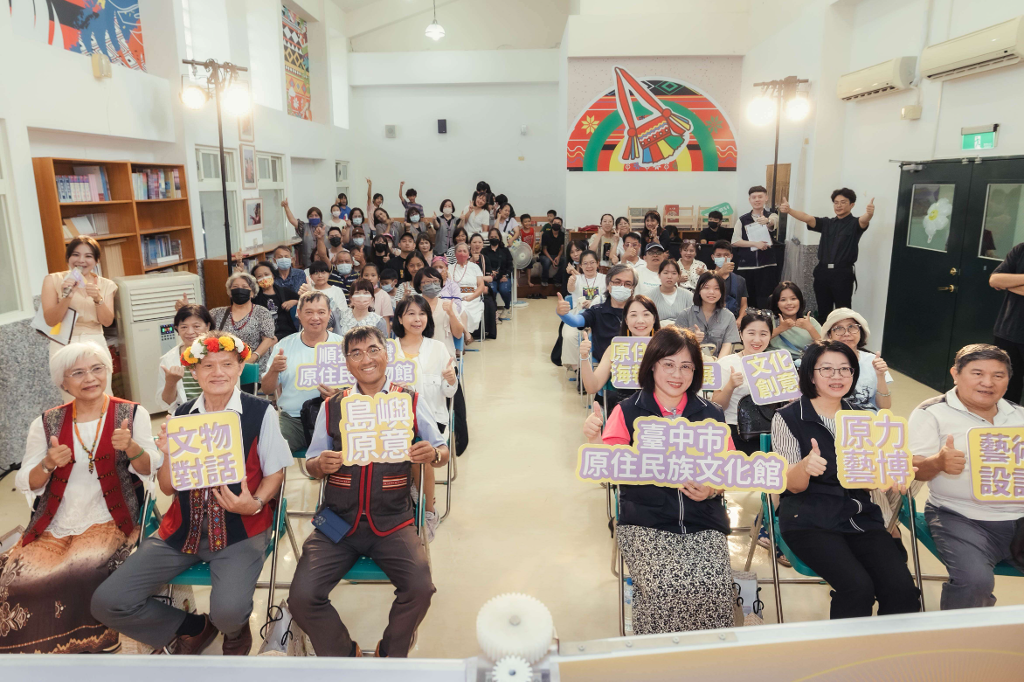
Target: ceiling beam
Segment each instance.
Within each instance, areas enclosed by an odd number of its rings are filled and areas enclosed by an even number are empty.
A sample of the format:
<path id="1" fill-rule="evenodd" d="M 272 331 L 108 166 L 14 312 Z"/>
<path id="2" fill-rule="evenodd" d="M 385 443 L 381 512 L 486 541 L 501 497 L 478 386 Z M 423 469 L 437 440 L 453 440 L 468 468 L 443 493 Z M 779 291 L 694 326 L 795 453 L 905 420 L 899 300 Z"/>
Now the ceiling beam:
<path id="1" fill-rule="evenodd" d="M 399 22 L 403 20 L 421 13 L 427 16 L 427 23 L 434 4 L 429 0 L 378 0 L 378 1 L 345 13 L 345 26 L 346 36 L 350 39 Z M 456 0 L 437 0 L 436 5 L 440 7 L 458 1 Z"/>

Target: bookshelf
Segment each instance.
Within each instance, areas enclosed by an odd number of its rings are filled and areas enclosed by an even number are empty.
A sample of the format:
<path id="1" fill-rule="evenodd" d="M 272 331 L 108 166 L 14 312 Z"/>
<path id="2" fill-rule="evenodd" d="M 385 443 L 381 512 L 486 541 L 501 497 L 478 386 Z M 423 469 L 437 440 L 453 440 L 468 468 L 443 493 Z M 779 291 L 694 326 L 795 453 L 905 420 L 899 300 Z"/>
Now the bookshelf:
<path id="1" fill-rule="evenodd" d="M 99 241 L 101 249 L 100 268 L 104 277 L 110 278 L 169 269 L 197 272 L 185 165 L 39 157 L 32 158 L 49 273 L 66 270 L 65 246 L 72 239 L 65 233 L 65 221 L 88 216 L 86 222 L 76 221 L 75 225 L 96 227 L 105 224 L 106 233 L 88 235 Z M 92 201 L 67 201 L 68 195 L 58 183 L 58 177 L 84 176 L 83 169 L 89 169 L 94 176 Z M 133 173 L 165 178 L 164 193 L 178 195 L 168 198 L 135 198 L 140 190 Z M 172 262 L 152 262 L 146 255 L 150 240 L 162 240 L 165 247 L 175 240 L 179 245 L 180 257 Z M 95 201 L 97 191 L 103 200 Z"/>

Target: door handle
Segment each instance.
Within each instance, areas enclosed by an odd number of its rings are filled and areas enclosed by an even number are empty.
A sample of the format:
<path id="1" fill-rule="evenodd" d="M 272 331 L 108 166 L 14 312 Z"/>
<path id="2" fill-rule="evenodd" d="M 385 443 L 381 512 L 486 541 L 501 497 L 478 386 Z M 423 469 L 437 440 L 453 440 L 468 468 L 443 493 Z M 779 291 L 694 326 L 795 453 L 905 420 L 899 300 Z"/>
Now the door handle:
<path id="1" fill-rule="evenodd" d="M 956 288 L 955 285 L 949 285 L 942 287 L 938 287 L 938 291 L 943 292 L 955 292 Z"/>
<path id="2" fill-rule="evenodd" d="M 956 276 L 958 273 L 957 269 L 954 267 L 950 269 L 950 275 L 952 276 Z"/>

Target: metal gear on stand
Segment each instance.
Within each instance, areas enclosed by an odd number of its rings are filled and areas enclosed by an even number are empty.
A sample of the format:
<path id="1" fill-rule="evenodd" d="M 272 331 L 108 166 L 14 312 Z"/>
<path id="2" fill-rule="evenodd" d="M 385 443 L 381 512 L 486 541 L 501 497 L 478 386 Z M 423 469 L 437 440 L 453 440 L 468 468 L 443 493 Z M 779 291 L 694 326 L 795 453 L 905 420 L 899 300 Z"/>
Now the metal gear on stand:
<path id="1" fill-rule="evenodd" d="M 491 672 L 491 678 L 493 682 L 530 682 L 533 676 L 533 672 L 531 667 L 527 660 L 518 656 L 506 656 L 497 662 Z"/>
<path id="2" fill-rule="evenodd" d="M 554 631 L 553 619 L 547 607 L 534 597 L 525 594 L 512 593 L 497 596 L 485 603 L 478 613 L 477 624 L 478 643 L 488 659 L 494 662 L 509 656 L 523 657 L 527 663 L 535 664 L 547 654 Z"/>

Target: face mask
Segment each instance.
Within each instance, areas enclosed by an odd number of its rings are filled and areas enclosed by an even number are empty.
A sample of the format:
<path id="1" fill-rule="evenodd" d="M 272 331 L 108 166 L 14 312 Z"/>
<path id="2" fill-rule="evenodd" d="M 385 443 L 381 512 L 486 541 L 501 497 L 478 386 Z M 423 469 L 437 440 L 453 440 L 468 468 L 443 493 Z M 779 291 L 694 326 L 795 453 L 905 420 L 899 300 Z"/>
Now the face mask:
<path id="1" fill-rule="evenodd" d="M 333 236 L 329 238 L 329 242 L 332 247 L 339 247 L 342 243 L 342 237 Z"/>
<path id="2" fill-rule="evenodd" d="M 394 284 L 383 284 L 385 285 L 381 285 L 381 289 L 386 292 L 391 292 L 394 288 Z"/>
<path id="3" fill-rule="evenodd" d="M 714 261 L 716 265 L 717 268 L 721 268 L 727 262 L 727 258 L 725 257 L 714 257 Z"/>
<path id="4" fill-rule="evenodd" d="M 352 272 L 353 264 L 349 263 L 342 263 L 337 266 L 338 270 L 341 275 L 348 275 Z"/>
<path id="5" fill-rule="evenodd" d="M 356 246 L 361 246 L 363 245 L 365 240 L 364 237 L 357 237 L 353 238 L 353 244 Z"/>
<path id="6" fill-rule="evenodd" d="M 265 277 L 257 280 L 257 284 L 262 288 L 266 288 L 270 287 L 273 283 L 273 277 Z"/>
<path id="7" fill-rule="evenodd" d="M 709 221 L 708 225 L 710 229 L 715 230 L 720 226 L 720 222 L 718 221 Z"/>
<path id="8" fill-rule="evenodd" d="M 363 217 L 354 217 L 356 218 L 352 218 L 352 221 L 353 225 L 361 225 L 363 221 Z"/>
<path id="9" fill-rule="evenodd" d="M 411 214 L 409 217 L 410 222 L 415 223 L 419 221 L 419 215 L 415 214 Z"/>
<path id="10" fill-rule="evenodd" d="M 443 215 L 447 217 L 448 216 L 452 215 L 453 210 L 450 206 L 446 206 L 442 211 Z"/>
<path id="11" fill-rule="evenodd" d="M 357 302 L 361 304 L 368 304 L 372 300 L 372 296 L 367 293 L 357 293 L 352 296 L 351 299 L 354 303 Z"/>
<path id="12" fill-rule="evenodd" d="M 492 247 L 497 246 L 500 244 L 500 238 L 492 238 L 494 237 L 488 239 L 489 243 Z"/>
<path id="13" fill-rule="evenodd" d="M 441 291 L 441 286 L 436 283 L 430 283 L 422 285 L 422 293 L 425 297 L 433 299 L 439 295 Z"/>
<path id="14" fill-rule="evenodd" d="M 387 252 L 387 246 L 384 244 L 379 244 L 375 245 L 375 252 L 378 254 L 383 254 Z"/>
<path id="15" fill-rule="evenodd" d="M 339 219 L 341 214 L 340 211 L 332 211 L 332 216 L 337 219 L 338 217 Z"/>
<path id="16" fill-rule="evenodd" d="M 614 285 L 610 289 L 610 294 L 613 299 L 618 302 L 624 302 L 633 294 L 629 287 Z"/>
<path id="17" fill-rule="evenodd" d="M 240 305 L 249 302 L 252 294 L 251 290 L 247 288 L 244 289 L 240 288 L 231 288 L 231 299 L 233 303 Z"/>
<path id="18" fill-rule="evenodd" d="M 279 270 L 290 270 L 292 263 L 292 261 L 290 257 L 276 259 L 276 264 Z"/>
<path id="19" fill-rule="evenodd" d="M 321 222 L 321 218 L 317 217 L 310 217 L 309 220 L 309 224 L 311 227 L 315 227 L 319 226 Z"/>

